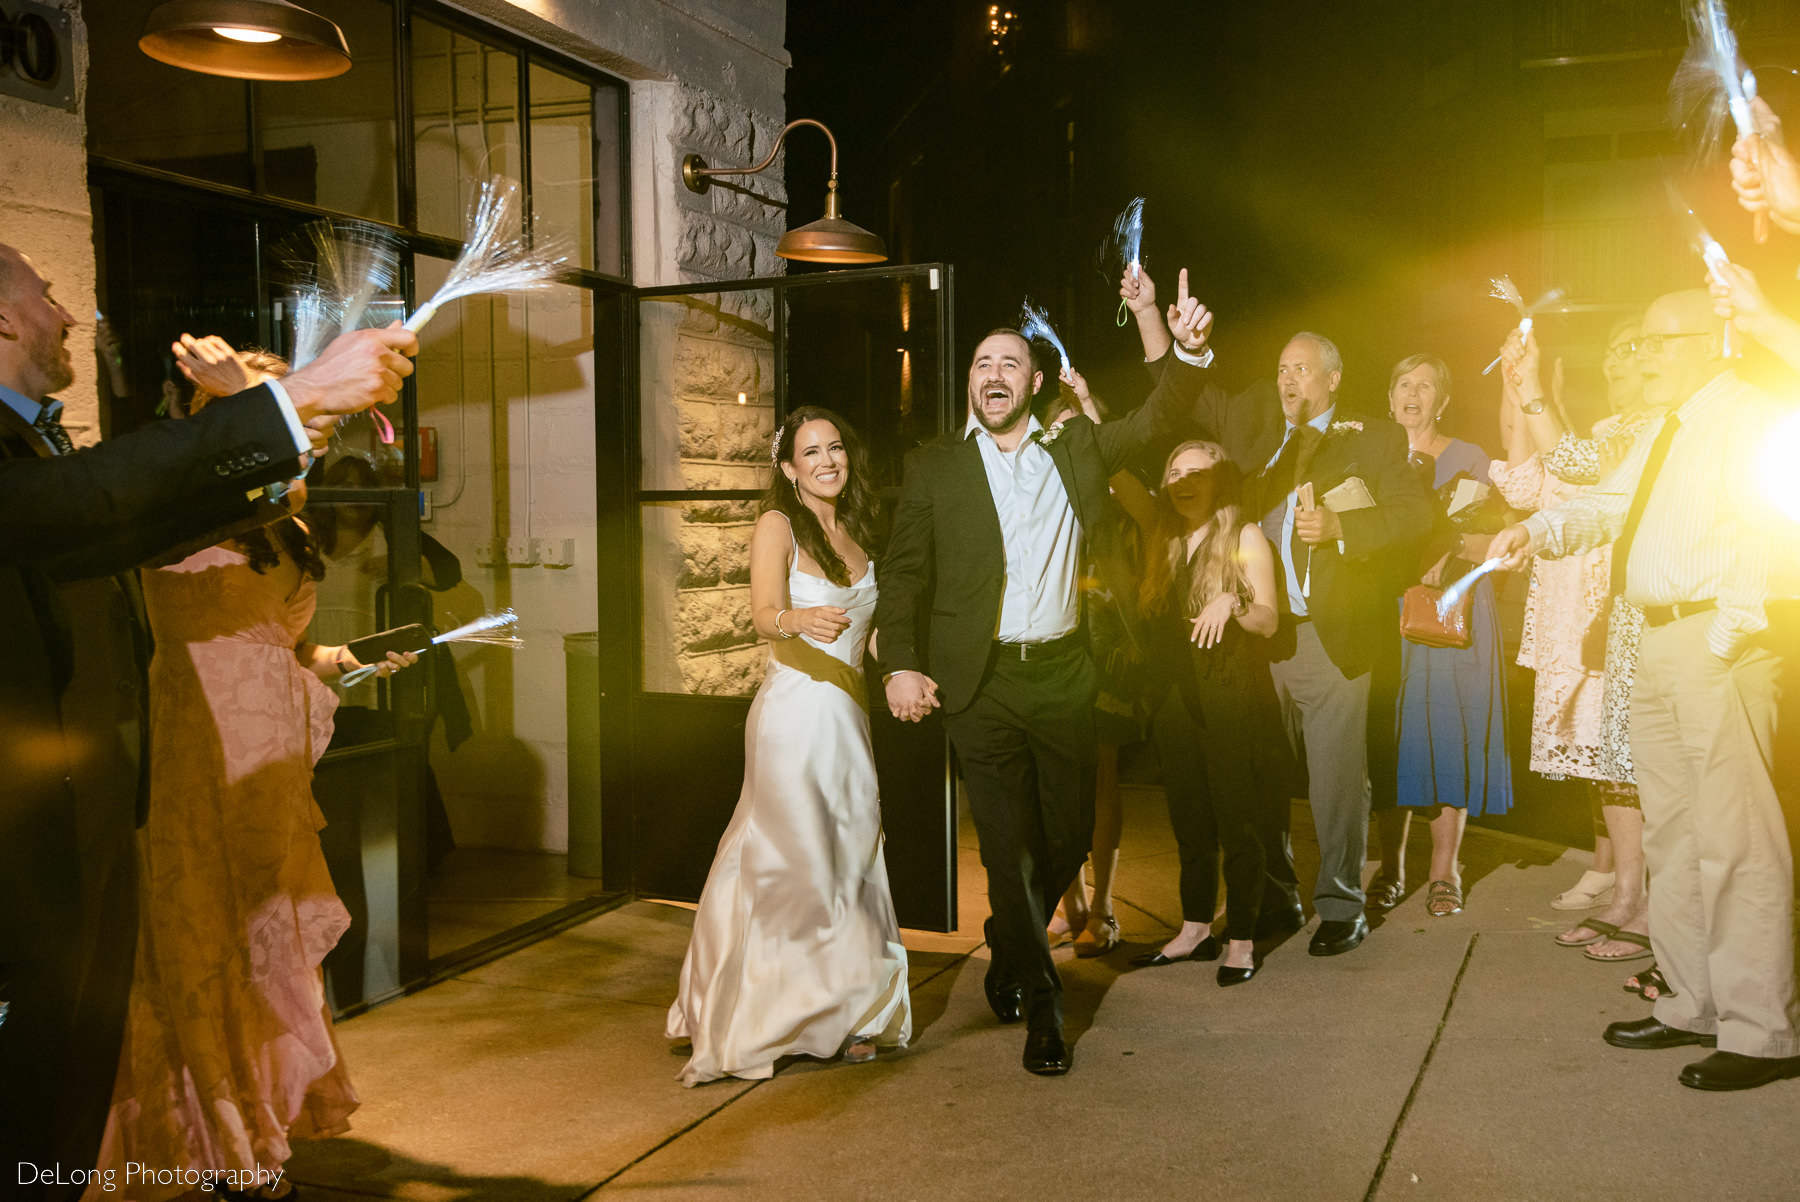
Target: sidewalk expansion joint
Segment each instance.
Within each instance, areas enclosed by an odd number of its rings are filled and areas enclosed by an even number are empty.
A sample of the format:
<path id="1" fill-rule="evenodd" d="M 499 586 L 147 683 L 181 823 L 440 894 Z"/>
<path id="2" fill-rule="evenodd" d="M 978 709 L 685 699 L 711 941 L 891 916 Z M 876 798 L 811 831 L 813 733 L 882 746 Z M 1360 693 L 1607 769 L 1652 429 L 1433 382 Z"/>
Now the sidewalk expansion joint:
<path id="1" fill-rule="evenodd" d="M 1450 990 L 1439 1022 L 1392 1128 L 1362 1202 L 1374 1202 L 1388 1166 L 1399 1136 L 1422 1085 L 1443 1036 L 1463 979 L 1471 962 L 1480 932 L 1471 935 L 1463 960 Z"/>
<path id="2" fill-rule="evenodd" d="M 576 1196 L 575 1202 L 581 1202 L 594 1197 L 615 1180 L 649 1158 L 701 1126 L 744 1097 L 773 1078 L 747 1082 L 747 1087 L 727 1099 L 719 1105 L 663 1139 L 607 1176 L 590 1189 Z"/>

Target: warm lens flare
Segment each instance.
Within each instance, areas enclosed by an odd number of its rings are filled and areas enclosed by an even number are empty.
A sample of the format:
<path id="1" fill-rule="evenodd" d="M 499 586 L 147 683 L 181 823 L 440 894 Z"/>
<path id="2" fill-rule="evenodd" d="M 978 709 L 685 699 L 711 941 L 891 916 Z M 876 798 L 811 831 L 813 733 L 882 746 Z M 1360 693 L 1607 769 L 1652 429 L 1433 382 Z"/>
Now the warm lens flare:
<path id="1" fill-rule="evenodd" d="M 1800 463 L 1800 412 L 1794 412 L 1782 419 L 1771 431 L 1758 460 L 1757 469 L 1759 482 L 1765 496 L 1791 521 L 1800 522 L 1800 488 L 1796 484 L 1794 472 L 1796 463 Z"/>

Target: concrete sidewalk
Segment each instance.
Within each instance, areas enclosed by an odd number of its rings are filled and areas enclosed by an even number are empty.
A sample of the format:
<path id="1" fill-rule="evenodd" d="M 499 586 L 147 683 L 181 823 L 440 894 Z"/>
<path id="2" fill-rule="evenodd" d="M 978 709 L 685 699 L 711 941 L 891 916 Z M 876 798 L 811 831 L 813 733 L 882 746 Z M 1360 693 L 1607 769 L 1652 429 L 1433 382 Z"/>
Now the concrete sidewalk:
<path id="1" fill-rule="evenodd" d="M 1020 1069 L 1023 1030 L 997 1026 L 982 999 L 986 951 L 977 938 L 911 934 L 914 1047 L 864 1066 L 795 1061 L 769 1081 L 681 1088 L 663 1026 L 691 922 L 688 910 L 641 901 L 342 1025 L 340 1043 L 363 1102 L 349 1137 L 301 1146 L 289 1168 L 310 1199 L 338 1202 L 375 1195 L 442 1202 L 606 1197 L 836 1199 L 1083 1199 L 1199 1197 L 1357 1202 L 1363 1199 L 1790 1199 L 1800 1196 L 1800 1081 L 1726 1096 L 1694 1092 L 1675 1081 L 1697 1050 L 1626 1053 L 1601 1042 L 1604 1024 L 1649 1012 L 1620 985 L 1634 966 L 1593 964 L 1549 937 L 1570 923 L 1546 902 L 1578 877 L 1585 855 L 1471 828 L 1465 845 L 1466 912 L 1440 921 L 1423 910 L 1428 831 L 1415 827 L 1409 896 L 1353 954 L 1310 958 L 1304 934 L 1264 948 L 1265 966 L 1248 985 L 1221 991 L 1208 963 L 1132 972 L 1128 958 L 1165 938 L 1178 919 L 1175 854 L 1159 790 L 1130 788 L 1117 904 L 1128 945 L 1097 961 L 1062 960 L 1076 1063 L 1067 1078 L 1035 1079 Z M 964 824 L 961 928 L 978 933 L 986 911 L 981 870 Z M 1310 820 L 1297 806 L 1294 827 L 1303 884 L 1311 880 Z"/>

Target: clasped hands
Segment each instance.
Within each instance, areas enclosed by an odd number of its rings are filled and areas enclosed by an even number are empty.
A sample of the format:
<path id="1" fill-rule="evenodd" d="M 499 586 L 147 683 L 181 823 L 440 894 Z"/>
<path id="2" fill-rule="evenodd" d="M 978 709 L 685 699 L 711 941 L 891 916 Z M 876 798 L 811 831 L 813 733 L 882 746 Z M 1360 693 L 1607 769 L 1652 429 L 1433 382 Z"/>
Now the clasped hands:
<path id="1" fill-rule="evenodd" d="M 888 705 L 894 717 L 902 721 L 916 722 L 921 720 L 940 704 L 937 694 L 938 687 L 935 681 L 921 672 L 908 670 L 893 673 L 886 680 L 885 689 Z"/>

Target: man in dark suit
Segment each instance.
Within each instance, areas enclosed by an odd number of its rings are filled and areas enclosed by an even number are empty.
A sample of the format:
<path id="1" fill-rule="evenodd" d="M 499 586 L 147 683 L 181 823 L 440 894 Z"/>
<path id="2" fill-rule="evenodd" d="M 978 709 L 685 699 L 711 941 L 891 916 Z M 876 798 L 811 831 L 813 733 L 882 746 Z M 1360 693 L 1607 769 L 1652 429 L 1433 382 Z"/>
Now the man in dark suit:
<path id="1" fill-rule="evenodd" d="M 131 568 L 144 559 L 207 540 L 255 509 L 249 493 L 302 472 L 302 455 L 322 445 L 328 420 L 393 398 L 417 343 L 404 330 L 363 331 L 335 342 L 313 369 L 216 403 L 193 420 L 157 424 L 85 451 L 75 450 L 50 396 L 74 379 L 66 338 L 75 323 L 30 259 L 0 244 L 0 627 L 8 632 L 8 668 L 0 679 L 0 1163 L 25 1196 L 58 1197 L 82 1192 L 40 1174 L 59 1169 L 63 1182 L 93 1165 L 113 1085 L 136 943 L 136 869 L 132 832 L 145 816 L 144 696 L 149 640 Z"/>
<path id="2" fill-rule="evenodd" d="M 1194 410 L 1196 422 L 1224 448 L 1246 477 L 1246 503 L 1281 556 L 1282 625 L 1273 673 L 1296 753 L 1306 767 L 1321 864 L 1313 895 L 1320 923 L 1308 950 L 1328 956 L 1355 949 L 1367 933 L 1361 880 L 1369 815 L 1368 773 L 1371 765 L 1370 742 L 1391 739 L 1392 713 L 1369 715 L 1371 676 L 1382 678 L 1399 655 L 1396 559 L 1416 550 L 1432 526 L 1432 499 L 1408 463 L 1405 433 L 1387 418 L 1348 419 L 1337 410 L 1343 363 L 1335 344 L 1318 334 L 1300 333 L 1283 348 L 1274 382 L 1263 381 L 1235 398 L 1208 386 Z M 1264 911 L 1297 924 L 1301 915 L 1290 855 L 1274 859 Z"/>
<path id="3" fill-rule="evenodd" d="M 1047 918 L 1087 857 L 1093 832 L 1096 751 L 1092 714 L 1097 679 L 1081 626 L 1077 574 L 1083 536 L 1102 520 L 1110 476 L 1150 441 L 1173 434 L 1200 387 L 1198 368 L 1177 363 L 1136 413 L 1103 427 L 1080 415 L 1045 432 L 1029 408 L 1044 376 L 1033 369 L 1028 342 L 1016 330 L 996 330 L 977 345 L 968 379 L 969 418 L 964 429 L 909 454 L 903 492 L 879 571 L 878 629 L 889 704 L 896 717 L 913 721 L 941 703 L 964 779 L 988 877 L 991 916 L 985 929 L 993 961 L 984 987 L 1000 1021 L 1029 1020 L 1023 1066 L 1043 1076 L 1065 1073 L 1072 1059 L 1062 1037 L 1062 989 L 1046 940 Z M 1184 271 L 1179 302 L 1168 311 L 1174 335 L 1196 353 L 1203 349 L 1210 315 L 1188 296 Z"/>

